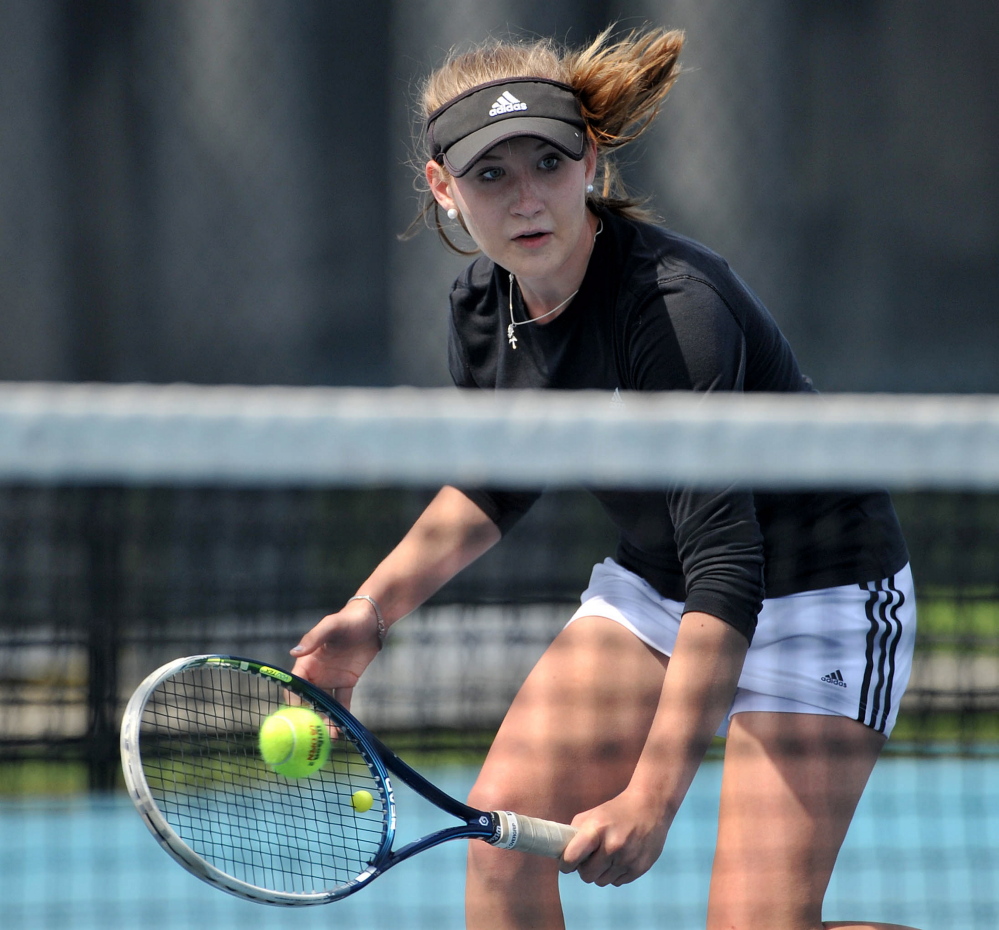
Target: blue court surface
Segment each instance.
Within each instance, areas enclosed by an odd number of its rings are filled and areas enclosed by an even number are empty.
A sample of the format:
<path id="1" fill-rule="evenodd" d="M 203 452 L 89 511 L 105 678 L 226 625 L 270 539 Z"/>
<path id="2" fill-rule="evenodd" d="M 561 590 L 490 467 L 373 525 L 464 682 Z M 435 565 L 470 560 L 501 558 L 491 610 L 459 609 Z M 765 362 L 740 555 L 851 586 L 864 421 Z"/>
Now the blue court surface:
<path id="1" fill-rule="evenodd" d="M 331 905 L 290 910 L 248 903 L 207 887 L 176 865 L 156 844 L 125 797 L 89 798 L 85 796 L 66 800 L 0 800 L 0 902 L 0 925 L 7 930 L 117 930 L 123 928 L 226 930 L 245 927 L 348 928 L 352 930 L 462 927 L 464 842 L 447 844 L 400 865 L 351 898 Z M 989 756 L 977 758 L 888 756 L 879 764 L 842 852 L 827 900 L 826 919 L 858 918 L 900 922 L 931 930 L 994 930 L 999 924 L 999 759 Z M 655 868 L 639 881 L 620 889 L 587 887 L 573 875 L 562 879 L 569 928 L 625 928 L 629 930 L 697 928 L 703 923 L 721 764 L 711 761 L 703 766 Z M 399 792 L 399 829 L 403 841 L 446 824 L 447 818 L 407 793 Z M 452 793 L 462 797 L 475 777 L 472 768 L 448 767 L 426 773 Z"/>

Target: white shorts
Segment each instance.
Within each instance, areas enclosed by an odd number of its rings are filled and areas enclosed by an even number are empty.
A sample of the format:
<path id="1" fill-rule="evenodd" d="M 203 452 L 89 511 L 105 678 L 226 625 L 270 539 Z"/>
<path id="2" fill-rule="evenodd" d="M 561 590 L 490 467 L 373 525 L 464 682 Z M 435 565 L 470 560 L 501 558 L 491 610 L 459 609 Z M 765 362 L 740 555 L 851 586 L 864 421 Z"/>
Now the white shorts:
<path id="1" fill-rule="evenodd" d="M 908 565 L 895 575 L 880 581 L 834 587 L 765 600 L 728 717 L 744 711 L 778 711 L 845 716 L 857 720 L 888 737 L 891 733 L 911 670 L 916 628 L 915 597 L 910 569 Z M 622 624 L 649 646 L 668 656 L 673 652 L 684 604 L 663 597 L 641 578 L 609 559 L 595 566 L 588 587 L 581 596 L 582 604 L 568 623 L 585 616 L 602 616 Z M 718 732 L 720 736 L 727 732 L 728 718 Z"/>

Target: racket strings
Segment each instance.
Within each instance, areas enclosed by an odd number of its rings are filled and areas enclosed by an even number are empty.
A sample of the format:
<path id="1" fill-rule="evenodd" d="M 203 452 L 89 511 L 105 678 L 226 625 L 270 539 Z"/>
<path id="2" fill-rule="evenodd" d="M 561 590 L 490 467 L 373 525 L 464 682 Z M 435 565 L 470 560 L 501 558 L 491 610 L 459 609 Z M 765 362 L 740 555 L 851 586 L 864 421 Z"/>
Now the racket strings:
<path id="1" fill-rule="evenodd" d="M 274 680 L 228 668 L 195 668 L 162 682 L 145 707 L 140 735 L 143 769 L 152 797 L 170 826 L 190 848 L 213 866 L 242 882 L 287 894 L 310 894 L 339 890 L 365 871 L 383 848 L 390 814 L 385 790 L 356 745 L 342 729 L 330 727 L 333 738 L 330 759 L 322 769 L 308 778 L 292 779 L 275 774 L 261 759 L 257 743 L 259 723 L 270 713 L 289 702 L 286 690 Z M 369 791 L 374 801 L 369 811 L 358 812 L 351 801 L 357 790 Z"/>

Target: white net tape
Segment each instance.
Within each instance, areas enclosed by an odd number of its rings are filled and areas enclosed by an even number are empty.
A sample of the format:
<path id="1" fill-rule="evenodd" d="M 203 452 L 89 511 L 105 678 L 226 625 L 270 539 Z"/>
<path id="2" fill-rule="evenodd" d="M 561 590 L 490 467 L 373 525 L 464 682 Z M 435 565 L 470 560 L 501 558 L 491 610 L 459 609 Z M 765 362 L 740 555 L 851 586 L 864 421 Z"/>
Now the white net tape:
<path id="1" fill-rule="evenodd" d="M 999 489 L 999 396 L 609 394 L 585 392 L 461 392 L 450 390 L 216 387 L 130 385 L 0 384 L 0 481 L 44 483 L 281 484 L 321 485 L 478 483 L 561 486 L 603 484 L 624 487 L 676 482 L 707 485 L 736 482 L 758 487 L 853 486 L 881 485 L 893 488 Z"/>

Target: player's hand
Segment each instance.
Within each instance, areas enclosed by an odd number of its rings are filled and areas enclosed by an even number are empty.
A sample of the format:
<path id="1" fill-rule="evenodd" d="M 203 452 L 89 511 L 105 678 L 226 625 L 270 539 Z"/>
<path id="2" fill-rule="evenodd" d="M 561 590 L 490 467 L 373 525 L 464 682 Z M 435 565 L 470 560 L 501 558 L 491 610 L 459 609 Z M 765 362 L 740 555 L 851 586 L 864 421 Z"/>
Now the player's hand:
<path id="1" fill-rule="evenodd" d="M 291 653 L 296 658 L 293 673 L 332 693 L 340 703 L 349 709 L 352 692 L 361 675 L 380 649 L 377 618 L 370 604 L 363 601 L 352 601 L 340 611 L 325 617 L 305 635 Z"/>
<path id="2" fill-rule="evenodd" d="M 565 874 L 576 870 L 583 881 L 601 886 L 611 885 L 618 886 L 631 882 L 648 871 L 661 854 L 672 818 L 667 816 L 650 801 L 626 790 L 606 803 L 576 816 L 571 823 L 579 831 L 564 850 L 559 867 Z"/>

